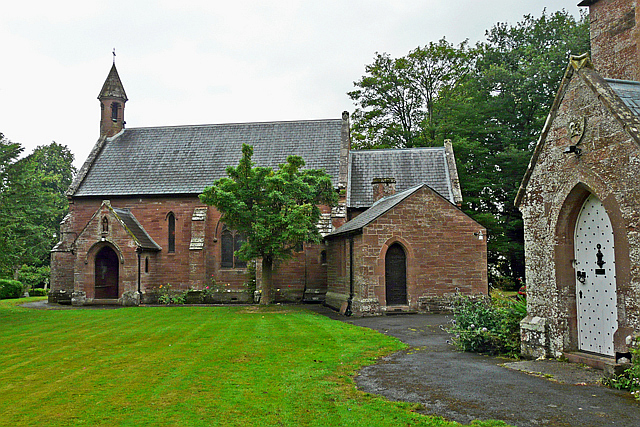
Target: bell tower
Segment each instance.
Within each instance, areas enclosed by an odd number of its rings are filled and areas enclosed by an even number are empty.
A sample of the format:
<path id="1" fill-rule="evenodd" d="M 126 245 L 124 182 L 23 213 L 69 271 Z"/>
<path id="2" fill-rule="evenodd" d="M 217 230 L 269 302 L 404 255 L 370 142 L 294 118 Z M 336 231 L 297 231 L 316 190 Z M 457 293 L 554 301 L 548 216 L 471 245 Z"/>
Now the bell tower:
<path id="1" fill-rule="evenodd" d="M 114 59 L 112 67 L 98 97 L 101 107 L 100 137 L 110 137 L 115 135 L 124 129 L 125 124 L 124 117 L 124 110 L 125 104 L 128 99 L 116 68 Z"/>
<path id="2" fill-rule="evenodd" d="M 589 12 L 591 49 L 591 58 L 596 70 L 605 78 L 640 81 L 640 24 L 640 13 L 639 0 L 582 0 L 578 6 L 589 6 Z"/>

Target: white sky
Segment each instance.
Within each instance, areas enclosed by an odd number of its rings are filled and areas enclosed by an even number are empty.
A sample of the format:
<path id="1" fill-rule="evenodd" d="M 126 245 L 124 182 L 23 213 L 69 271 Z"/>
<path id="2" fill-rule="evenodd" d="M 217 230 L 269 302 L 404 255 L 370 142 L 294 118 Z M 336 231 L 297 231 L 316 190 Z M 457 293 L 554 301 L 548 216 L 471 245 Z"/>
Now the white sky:
<path id="1" fill-rule="evenodd" d="M 338 118 L 344 110 L 353 112 L 354 106 L 346 94 L 363 74 L 365 65 L 371 63 L 376 52 L 388 52 L 394 57 L 405 55 L 410 50 L 444 37 L 456 44 L 467 38 L 473 43 L 484 38 L 484 32 L 498 22 L 517 23 L 526 13 L 538 17 L 546 6 L 548 12 L 565 9 L 578 17 L 578 0 L 498 0 L 488 1 L 466 0 L 274 0 L 106 0 L 22 0 L 1 2 L 0 11 L 0 132 L 12 141 L 21 143 L 27 153 L 37 146 L 55 141 L 68 146 L 76 157 L 76 167 L 82 164 L 98 137 L 100 112 L 97 96 L 111 66 L 112 48 L 116 48 L 116 65 L 129 99 L 125 111 L 127 127 L 285 120 Z"/>

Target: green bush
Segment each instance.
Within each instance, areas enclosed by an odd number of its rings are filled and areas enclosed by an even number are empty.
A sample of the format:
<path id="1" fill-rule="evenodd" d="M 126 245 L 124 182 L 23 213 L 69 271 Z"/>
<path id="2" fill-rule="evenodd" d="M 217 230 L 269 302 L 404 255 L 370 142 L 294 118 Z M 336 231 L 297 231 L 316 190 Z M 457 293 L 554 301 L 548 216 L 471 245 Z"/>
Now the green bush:
<path id="1" fill-rule="evenodd" d="M 637 338 L 631 350 L 632 356 L 631 366 L 626 369 L 624 373 L 616 377 L 605 380 L 606 385 L 616 389 L 629 391 L 636 400 L 640 400 L 640 338 Z"/>
<path id="2" fill-rule="evenodd" d="M 13 280 L 0 279 L 0 299 L 16 298 L 20 298 L 23 294 L 23 286 L 21 282 Z"/>
<path id="3" fill-rule="evenodd" d="M 493 276 L 491 282 L 493 288 L 498 289 L 502 291 L 512 291 L 517 290 L 520 286 L 520 282 L 515 280 L 508 276 Z"/>
<path id="4" fill-rule="evenodd" d="M 161 304 L 167 304 L 165 305 L 174 304 L 183 304 L 185 303 L 187 291 L 181 292 L 172 290 L 171 285 L 167 284 L 166 286 L 160 285 L 158 289 L 158 302 Z"/>
<path id="5" fill-rule="evenodd" d="M 18 278 L 21 283 L 28 289 L 37 288 L 43 288 L 49 283 L 50 271 L 50 266 L 45 266 L 37 267 L 30 265 L 23 265 L 18 273 Z"/>
<path id="6" fill-rule="evenodd" d="M 32 296 L 47 296 L 48 294 L 49 289 L 39 288 L 33 288 L 29 290 L 29 295 Z"/>
<path id="7" fill-rule="evenodd" d="M 479 298 L 459 295 L 456 299 L 454 306 L 454 317 L 448 331 L 453 334 L 452 340 L 454 345 L 463 351 L 505 355 L 513 357 L 518 357 L 520 353 L 520 322 L 526 315 L 526 301 L 522 299 L 515 300 L 499 294 L 491 298 Z"/>

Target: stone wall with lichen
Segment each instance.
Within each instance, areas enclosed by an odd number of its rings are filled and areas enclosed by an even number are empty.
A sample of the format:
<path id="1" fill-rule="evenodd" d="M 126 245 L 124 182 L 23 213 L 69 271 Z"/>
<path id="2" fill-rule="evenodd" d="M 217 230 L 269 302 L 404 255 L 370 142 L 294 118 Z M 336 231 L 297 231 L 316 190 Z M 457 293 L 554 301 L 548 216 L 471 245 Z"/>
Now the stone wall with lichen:
<path id="1" fill-rule="evenodd" d="M 611 94 L 605 90 L 602 80 L 589 69 L 575 72 L 568 83 L 562 101 L 551 115 L 553 119 L 530 177 L 520 206 L 524 222 L 528 315 L 522 323 L 523 353 L 533 356 L 558 356 L 564 351 L 577 350 L 575 283 L 575 271 L 573 267 L 573 237 L 575 222 L 583 202 L 589 194 L 593 194 L 603 202 L 613 226 L 616 257 L 616 276 L 619 331 L 614 338 L 614 346 L 617 352 L 626 351 L 625 338 L 633 331 L 640 330 L 640 241 L 638 233 L 640 229 L 640 145 L 630 132 L 637 129 L 625 130 L 624 116 L 630 114 L 620 102 L 608 102 Z M 572 145 L 578 148 L 578 152 L 567 152 Z"/>

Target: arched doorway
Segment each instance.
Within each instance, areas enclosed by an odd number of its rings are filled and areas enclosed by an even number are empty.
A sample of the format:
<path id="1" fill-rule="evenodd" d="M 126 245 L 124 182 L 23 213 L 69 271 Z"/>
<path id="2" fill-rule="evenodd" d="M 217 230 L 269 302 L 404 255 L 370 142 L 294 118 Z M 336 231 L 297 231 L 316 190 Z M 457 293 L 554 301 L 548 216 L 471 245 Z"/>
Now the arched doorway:
<path id="1" fill-rule="evenodd" d="M 95 260 L 95 289 L 94 298 L 99 299 L 117 299 L 119 294 L 118 290 L 119 274 L 119 260 L 117 254 L 109 247 L 105 245 L 97 254 Z"/>
<path id="2" fill-rule="evenodd" d="M 404 250 L 400 244 L 394 243 L 389 248 L 386 253 L 385 260 L 385 276 L 386 302 L 387 306 L 394 305 L 403 305 L 407 304 L 406 269 L 406 255 Z"/>
<path id="3" fill-rule="evenodd" d="M 574 240 L 576 280 L 576 299 L 578 344 L 579 350 L 614 356 L 614 333 L 618 327 L 614 240 L 611 222 L 602 202 L 595 195 L 590 195 L 585 201 L 578 215 L 575 227 Z"/>

